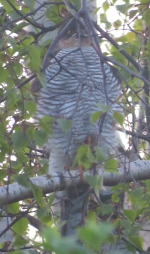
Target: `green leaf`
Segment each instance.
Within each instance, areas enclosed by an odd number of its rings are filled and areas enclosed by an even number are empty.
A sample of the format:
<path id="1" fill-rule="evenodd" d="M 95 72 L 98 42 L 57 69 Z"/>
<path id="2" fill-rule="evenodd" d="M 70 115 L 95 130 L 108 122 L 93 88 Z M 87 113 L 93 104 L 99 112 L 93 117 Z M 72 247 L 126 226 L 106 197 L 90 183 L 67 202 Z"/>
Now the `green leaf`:
<path id="1" fill-rule="evenodd" d="M 54 193 L 49 196 L 49 200 L 48 207 L 51 207 L 53 202 L 55 198 L 55 193 Z"/>
<path id="2" fill-rule="evenodd" d="M 135 39 L 135 34 L 136 33 L 130 32 L 125 35 L 127 39 L 128 42 L 133 42 Z"/>
<path id="3" fill-rule="evenodd" d="M 149 193 L 150 195 L 150 179 L 147 179 L 145 182 Z"/>
<path id="4" fill-rule="evenodd" d="M 120 221 L 122 226 L 124 227 L 124 232 L 127 234 L 130 234 L 131 230 L 131 222 L 129 220 L 125 219 L 121 219 Z M 125 231 L 126 231 L 127 232 L 125 232 Z"/>
<path id="5" fill-rule="evenodd" d="M 93 176 L 87 175 L 86 178 L 87 183 L 93 188 L 98 196 L 99 196 L 99 190 L 103 185 L 103 178 L 99 176 Z"/>
<path id="6" fill-rule="evenodd" d="M 125 12 L 129 11 L 127 10 L 133 6 L 133 4 L 123 4 L 121 5 L 116 5 L 117 10 L 122 13 L 125 14 L 127 13 Z"/>
<path id="7" fill-rule="evenodd" d="M 27 243 L 28 245 L 28 240 L 25 239 L 17 235 L 15 235 L 15 240 L 14 244 L 13 242 L 14 246 L 18 247 L 22 247 L 23 246 L 24 247 Z M 19 252 L 19 254 L 20 254 L 20 253 Z"/>
<path id="8" fill-rule="evenodd" d="M 13 32 L 16 33 L 28 25 L 28 23 L 27 22 L 23 22 L 19 24 L 14 28 L 13 27 Z"/>
<path id="9" fill-rule="evenodd" d="M 14 71 L 17 76 L 21 76 L 23 71 L 23 67 L 22 64 L 15 62 L 17 63 L 13 63 L 12 68 L 13 66 Z"/>
<path id="10" fill-rule="evenodd" d="M 100 246 L 105 242 L 107 238 L 112 232 L 113 228 L 111 224 L 106 223 L 102 223 L 100 224 L 92 222 L 88 222 L 85 226 L 86 227 L 81 227 L 77 230 L 80 238 L 85 244 L 94 250 L 99 252 Z"/>
<path id="11" fill-rule="evenodd" d="M 27 188 L 31 187 L 31 183 L 27 178 L 25 174 L 19 174 L 21 175 L 17 175 L 15 178 L 16 182 L 18 182 L 18 184 L 22 186 Z"/>
<path id="12" fill-rule="evenodd" d="M 143 252 L 143 247 L 144 239 L 140 236 L 131 236 L 129 237 L 129 241 L 130 241 L 139 249 Z"/>
<path id="13" fill-rule="evenodd" d="M 7 78 L 9 75 L 9 74 L 8 70 L 4 69 L 1 65 L 0 68 L 0 74 L 1 72 L 0 79 L 1 84 L 2 82 L 6 82 Z"/>
<path id="14" fill-rule="evenodd" d="M 5 170 L 1 169 L 0 172 L 0 182 L 4 180 L 3 179 L 7 176 L 7 170 Z"/>
<path id="15" fill-rule="evenodd" d="M 63 119 L 57 119 L 57 122 L 60 128 L 66 133 L 68 133 L 71 129 L 73 125 L 73 120 Z"/>
<path id="16" fill-rule="evenodd" d="M 26 135 L 27 134 L 21 131 L 17 131 L 19 132 L 15 131 L 17 132 L 11 134 L 11 137 L 14 147 L 18 150 L 26 146 L 27 146 L 28 142 L 28 140 Z"/>
<path id="17" fill-rule="evenodd" d="M 47 115 L 46 115 L 41 119 L 39 120 L 40 124 L 41 127 L 48 133 L 52 134 L 51 129 L 51 127 L 53 123 L 53 118 Z"/>
<path id="18" fill-rule="evenodd" d="M 101 111 L 99 111 L 92 114 L 92 123 L 95 123 L 98 119 L 99 121 L 100 116 L 104 113 Z"/>
<path id="19" fill-rule="evenodd" d="M 37 145 L 40 147 L 41 147 L 45 144 L 47 143 L 48 137 L 48 133 L 43 130 L 37 130 L 34 132 L 34 136 L 36 144 Z"/>
<path id="20" fill-rule="evenodd" d="M 140 33 L 143 29 L 143 20 L 141 19 L 137 19 L 134 23 L 133 25 L 134 29 L 135 30 L 139 32 Z"/>
<path id="21" fill-rule="evenodd" d="M 4 8 L 7 12 L 8 14 L 11 10 L 12 12 L 12 8 L 9 4 L 9 2 L 8 4 L 6 0 L 2 0 L 0 1 Z M 11 2 L 15 7 L 16 3 L 16 0 L 11 0 Z"/>
<path id="22" fill-rule="evenodd" d="M 45 75 L 41 72 L 36 74 L 38 75 L 37 76 L 40 82 L 40 84 L 43 85 L 41 86 L 45 88 L 47 83 L 46 76 L 47 75 Z"/>
<path id="23" fill-rule="evenodd" d="M 95 149 L 95 155 L 98 163 L 103 162 L 107 160 L 108 160 L 109 157 L 107 149 L 103 148 L 99 146 L 96 146 Z"/>
<path id="24" fill-rule="evenodd" d="M 124 209 L 124 214 L 130 221 L 134 222 L 136 217 L 136 211 L 132 210 L 128 210 Z"/>
<path id="25" fill-rule="evenodd" d="M 104 12 L 106 12 L 109 8 L 109 4 L 107 0 L 103 3 L 102 7 L 103 5 Z"/>
<path id="26" fill-rule="evenodd" d="M 116 191 L 118 192 L 113 193 L 112 197 L 112 201 L 116 203 L 119 203 L 120 199 L 120 191 Z"/>
<path id="27" fill-rule="evenodd" d="M 106 171 L 118 173 L 117 166 L 118 168 L 118 161 L 115 159 L 110 159 L 106 161 L 105 164 L 105 169 Z"/>
<path id="28" fill-rule="evenodd" d="M 18 220 L 12 227 L 12 228 L 15 232 L 21 236 L 23 236 L 25 233 L 28 227 L 29 222 L 27 218 L 22 218 Z"/>
<path id="29" fill-rule="evenodd" d="M 24 0 L 24 1 L 26 5 L 27 6 L 32 10 L 34 10 L 35 2 L 35 0 Z"/>
<path id="30" fill-rule="evenodd" d="M 48 214 L 48 210 L 47 207 L 40 207 L 42 208 L 38 209 L 37 213 L 37 217 L 41 220 L 43 216 L 46 216 L 44 215 Z"/>
<path id="31" fill-rule="evenodd" d="M 117 30 L 121 25 L 122 23 L 119 19 L 117 20 L 113 23 L 113 25 Z"/>
<path id="32" fill-rule="evenodd" d="M 124 43 L 120 45 L 119 46 L 119 51 L 127 48 L 131 46 L 131 44 L 129 43 Z"/>
<path id="33" fill-rule="evenodd" d="M 111 105 L 107 105 L 102 103 L 98 103 L 98 107 L 100 110 L 101 111 L 104 113 L 106 112 L 110 112 L 112 108 L 112 106 Z"/>
<path id="34" fill-rule="evenodd" d="M 110 204 L 104 204 L 102 205 L 100 210 L 101 210 L 102 215 L 109 214 L 113 213 L 114 211 L 114 209 L 112 205 Z"/>
<path id="35" fill-rule="evenodd" d="M 29 101 L 26 101 L 26 111 L 29 111 L 30 115 L 35 115 L 37 108 L 36 102 L 31 100 L 27 100 Z"/>
<path id="36" fill-rule="evenodd" d="M 8 204 L 7 207 L 8 211 L 13 214 L 15 214 L 19 213 L 20 206 L 19 202 L 15 202 L 17 203 Z"/>
<path id="37" fill-rule="evenodd" d="M 36 71 L 40 73 L 40 67 L 42 66 L 41 57 L 41 50 L 39 46 L 33 45 L 29 45 L 28 47 L 30 58 L 30 66 L 33 71 Z"/>
<path id="38" fill-rule="evenodd" d="M 139 10 L 131 10 L 129 13 L 129 19 L 131 19 L 135 16 L 138 11 Z"/>
<path id="39" fill-rule="evenodd" d="M 62 19 L 59 14 L 60 11 L 61 13 L 62 6 L 60 6 L 59 10 L 56 5 L 52 5 L 47 8 L 46 9 L 45 13 L 44 13 L 46 17 L 55 23 L 56 23 L 56 24 L 61 22 L 62 20 Z"/>
<path id="40" fill-rule="evenodd" d="M 116 111 L 113 113 L 113 115 L 114 119 L 123 127 L 124 120 L 124 116 L 120 113 Z"/>
<path id="41" fill-rule="evenodd" d="M 83 166 L 87 169 L 91 167 L 92 165 L 93 160 L 94 162 L 94 158 L 92 154 L 88 145 L 82 145 L 84 146 L 80 146 L 78 149 L 75 159 L 73 163 L 73 167 L 77 164 Z"/>
<path id="42" fill-rule="evenodd" d="M 150 9 L 148 8 L 143 16 L 143 18 L 145 21 L 147 26 L 149 26 L 150 24 Z"/>
<path id="43" fill-rule="evenodd" d="M 42 206 L 43 206 L 43 198 L 42 200 L 43 195 L 41 187 L 40 187 L 36 185 L 33 185 L 32 183 L 32 190 L 34 197 L 39 205 Z"/>
<path id="44" fill-rule="evenodd" d="M 41 222 L 45 224 L 51 221 L 52 219 L 52 218 L 51 214 L 47 214 L 45 215 L 41 218 Z"/>

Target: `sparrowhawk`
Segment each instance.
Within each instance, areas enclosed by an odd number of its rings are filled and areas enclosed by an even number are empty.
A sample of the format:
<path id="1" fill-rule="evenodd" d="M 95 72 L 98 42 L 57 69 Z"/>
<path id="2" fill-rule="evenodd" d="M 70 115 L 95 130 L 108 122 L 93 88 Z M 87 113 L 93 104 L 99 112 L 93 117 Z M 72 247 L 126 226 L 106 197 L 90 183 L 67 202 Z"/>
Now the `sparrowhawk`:
<path id="1" fill-rule="evenodd" d="M 82 146 L 88 146 L 91 150 L 94 157 L 96 149 L 104 152 L 109 156 L 117 155 L 118 144 L 116 140 L 115 134 L 113 114 L 114 111 L 121 111 L 116 99 L 120 96 L 121 90 L 120 80 L 116 74 L 113 67 L 106 63 L 101 61 L 90 30 L 84 18 L 80 18 L 81 22 L 75 22 L 61 38 L 59 41 L 59 51 L 49 63 L 45 71 L 47 82 L 46 87 L 41 88 L 37 102 L 37 119 L 40 119 L 46 115 L 53 117 L 52 135 L 49 136 L 46 146 L 50 152 L 49 161 L 49 172 L 64 172 L 64 170 L 70 170 L 77 155 L 78 149 Z M 83 224 L 87 211 L 87 207 L 88 191 L 87 187 L 82 187 L 76 188 L 75 186 L 70 189 L 65 191 L 65 195 L 61 198 L 61 215 L 62 219 L 67 221 L 62 230 L 62 235 L 73 235 L 77 226 Z M 68 133 L 59 125 L 59 120 L 66 121 L 72 120 L 72 125 Z M 92 115 L 99 116 L 94 122 Z M 64 26 L 67 24 L 68 20 L 64 22 Z M 109 110 L 104 106 L 110 106 Z"/>

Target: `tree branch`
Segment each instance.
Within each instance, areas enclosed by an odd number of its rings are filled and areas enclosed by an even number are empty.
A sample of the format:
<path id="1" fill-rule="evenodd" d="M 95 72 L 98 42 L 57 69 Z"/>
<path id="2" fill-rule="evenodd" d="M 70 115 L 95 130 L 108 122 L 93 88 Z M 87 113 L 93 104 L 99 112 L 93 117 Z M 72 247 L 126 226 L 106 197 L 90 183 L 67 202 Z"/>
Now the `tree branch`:
<path id="1" fill-rule="evenodd" d="M 113 41 L 113 37 L 112 39 L 107 32 L 106 32 L 100 27 L 99 26 L 96 22 L 93 21 L 94 27 L 100 32 L 102 36 L 108 40 L 113 46 L 119 50 L 119 45 L 114 39 Z M 120 50 L 120 54 L 121 52 L 127 60 L 132 63 L 137 70 L 140 71 L 141 69 L 140 65 L 134 60 L 132 56 L 131 56 L 124 50 Z"/>
<path id="2" fill-rule="evenodd" d="M 139 74 L 134 72 L 131 70 L 126 66 L 117 61 L 111 57 L 108 57 L 104 55 L 104 59 L 109 62 L 111 62 L 116 65 L 120 67 L 126 71 L 133 77 L 138 77 L 136 78 L 143 80 L 141 81 L 145 81 L 143 82 L 150 86 L 150 82 L 143 76 Z"/>
<path id="3" fill-rule="evenodd" d="M 96 171 L 98 175 L 103 177 L 103 182 L 105 186 L 114 186 L 123 181 L 128 182 L 132 182 L 134 178 L 134 180 L 143 180 L 150 179 L 150 161 L 137 160 L 128 164 L 128 163 L 119 169 L 120 174 L 105 172 L 102 166 Z M 43 194 L 51 193 L 59 190 L 64 190 L 72 185 L 72 183 L 78 185 L 83 184 L 83 177 L 81 180 L 81 173 L 77 170 L 72 170 L 69 172 L 64 172 L 63 174 L 59 172 L 52 175 L 46 175 L 35 177 L 30 179 L 33 185 L 36 185 L 42 188 Z M 17 183 L 9 184 L 9 188 L 6 186 L 0 187 L 0 202 L 1 206 L 11 203 L 19 201 L 25 199 L 33 197 L 32 188 L 26 188 L 22 186 Z M 83 173 L 84 178 L 90 175 L 93 176 L 93 169 L 89 172 L 87 171 Z"/>

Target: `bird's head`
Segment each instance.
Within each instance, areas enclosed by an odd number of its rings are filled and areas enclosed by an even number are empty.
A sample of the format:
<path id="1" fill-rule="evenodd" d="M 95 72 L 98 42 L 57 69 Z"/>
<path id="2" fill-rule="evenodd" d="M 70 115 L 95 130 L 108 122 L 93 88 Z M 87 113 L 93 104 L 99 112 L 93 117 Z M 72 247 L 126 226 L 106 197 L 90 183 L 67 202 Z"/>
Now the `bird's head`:
<path id="1" fill-rule="evenodd" d="M 59 45 L 60 49 L 75 47 L 87 47 L 91 46 L 92 40 L 91 34 L 89 30 L 86 22 L 84 18 L 80 18 L 80 21 L 74 21 L 73 23 L 68 29 L 62 36 L 59 42 Z M 58 33 L 67 25 L 70 20 L 70 18 L 68 18 L 64 21 L 63 25 L 60 28 L 58 32 Z"/>

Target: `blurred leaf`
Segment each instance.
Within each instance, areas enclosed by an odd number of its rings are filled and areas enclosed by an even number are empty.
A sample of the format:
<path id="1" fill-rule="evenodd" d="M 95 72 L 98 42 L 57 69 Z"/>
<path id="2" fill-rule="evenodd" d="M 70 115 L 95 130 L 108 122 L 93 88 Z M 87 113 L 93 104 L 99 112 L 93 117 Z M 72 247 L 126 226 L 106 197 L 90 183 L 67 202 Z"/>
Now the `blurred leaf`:
<path id="1" fill-rule="evenodd" d="M 8 14 L 11 10 L 12 12 L 12 8 L 9 4 L 9 2 L 8 4 L 6 0 L 2 0 L 0 1 L 4 8 L 7 12 Z M 16 0 L 11 0 L 11 2 L 15 7 L 16 3 Z"/>
<path id="2" fill-rule="evenodd" d="M 14 244 L 13 242 L 14 246 L 18 247 L 22 247 L 23 246 L 24 247 L 27 243 L 28 245 L 28 240 L 25 239 L 17 235 L 15 235 L 15 240 Z M 20 253 L 19 252 L 19 254 L 20 254 Z"/>
<path id="3" fill-rule="evenodd" d="M 97 224 L 93 222 L 88 222 L 85 226 L 78 229 L 78 233 L 81 240 L 85 243 L 91 248 L 96 251 L 99 251 L 100 247 L 102 244 L 112 232 L 113 228 L 111 224 L 105 223 Z"/>
<path id="4" fill-rule="evenodd" d="M 13 32 L 16 33 L 22 29 L 23 28 L 27 26 L 29 24 L 27 22 L 23 22 L 17 25 L 17 26 L 13 28 Z"/>
<path id="5" fill-rule="evenodd" d="M 43 88 L 44 87 L 45 88 L 47 83 L 46 76 L 41 72 L 36 74 L 38 75 L 37 76 Z"/>
<path id="6" fill-rule="evenodd" d="M 145 181 L 149 194 L 150 192 L 150 179 L 148 179 Z"/>
<path id="7" fill-rule="evenodd" d="M 41 119 L 40 119 L 39 123 L 40 121 L 40 126 L 47 132 L 51 134 L 52 134 L 51 129 L 51 127 L 53 123 L 53 118 L 47 115 L 46 115 Z"/>
<path id="8" fill-rule="evenodd" d="M 103 185 L 103 178 L 99 176 L 96 176 L 86 175 L 86 180 L 89 185 L 93 188 L 98 196 L 99 196 L 99 190 Z"/>
<path id="9" fill-rule="evenodd" d="M 119 46 L 119 50 L 122 50 L 127 48 L 131 46 L 130 43 L 124 43 L 120 45 Z"/>
<path id="10" fill-rule="evenodd" d="M 28 142 L 28 140 L 26 135 L 27 134 L 21 131 L 17 131 L 17 132 L 11 134 L 11 139 L 15 148 L 19 150 L 20 149 L 26 146 L 27 146 Z"/>
<path id="11" fill-rule="evenodd" d="M 7 208 L 10 213 L 15 214 L 19 213 L 20 206 L 19 202 L 15 202 L 17 203 L 7 204 Z"/>
<path id="12" fill-rule="evenodd" d="M 40 67 L 42 66 L 41 57 L 41 51 L 39 46 L 33 45 L 29 45 L 28 47 L 30 58 L 30 67 L 33 71 L 37 70 L 35 71 L 40 72 Z"/>
<path id="13" fill-rule="evenodd" d="M 132 210 L 128 210 L 124 209 L 124 214 L 130 221 L 134 222 L 134 221 L 136 217 L 136 211 Z"/>
<path id="14" fill-rule="evenodd" d="M 150 9 L 148 8 L 143 16 L 143 18 L 145 21 L 147 26 L 149 26 L 150 24 Z"/>
<path id="15" fill-rule="evenodd" d="M 61 11 L 61 9 L 65 6 L 60 6 L 59 10 L 56 5 L 53 5 L 49 6 L 47 9 L 46 7 L 45 16 L 52 21 L 57 24 L 58 23 L 62 22 L 62 19 L 59 14 Z"/>
<path id="16" fill-rule="evenodd" d="M 56 195 L 55 194 L 54 192 L 53 195 L 52 193 L 49 197 L 49 200 L 48 207 L 52 207 L 51 206 L 54 200 Z"/>
<path id="17" fill-rule="evenodd" d="M 107 149 L 103 148 L 99 146 L 96 146 L 95 149 L 95 154 L 96 158 L 99 163 L 107 160 L 109 157 Z"/>
<path id="18" fill-rule="evenodd" d="M 129 11 L 127 10 L 133 6 L 133 4 L 123 4 L 121 5 L 116 5 L 117 10 L 122 13 L 125 14 L 127 13 L 125 12 Z"/>
<path id="19" fill-rule="evenodd" d="M 27 218 L 22 218 L 18 220 L 12 227 L 12 228 L 15 232 L 21 236 L 23 236 L 26 231 L 28 227 L 29 222 Z"/>
<path id="20" fill-rule="evenodd" d="M 109 4 L 107 0 L 104 2 L 103 1 L 103 5 L 102 5 L 105 13 L 109 8 Z"/>
<path id="21" fill-rule="evenodd" d="M 77 164 L 81 166 L 83 166 L 87 169 L 91 167 L 92 166 L 92 162 L 94 162 L 94 158 L 92 154 L 88 145 L 83 145 L 79 147 L 74 161 L 73 163 L 73 167 Z"/>
<path id="22" fill-rule="evenodd" d="M 27 178 L 25 174 L 19 174 L 21 175 L 17 175 L 15 178 L 16 182 L 18 182 L 18 184 L 24 187 L 29 188 L 31 187 L 31 183 Z"/>
<path id="23" fill-rule="evenodd" d="M 142 19 L 138 19 L 134 22 L 133 26 L 136 31 L 141 32 L 143 29 L 143 23 Z"/>
<path id="24" fill-rule="evenodd" d="M 71 129 L 73 126 L 73 120 L 63 119 L 57 119 L 57 122 L 60 128 L 66 133 L 68 133 Z"/>
<path id="25" fill-rule="evenodd" d="M 35 115 L 37 108 L 36 102 L 31 100 L 27 100 L 29 101 L 26 101 L 26 111 L 29 111 L 30 115 Z"/>
<path id="26" fill-rule="evenodd" d="M 106 112 L 110 112 L 112 108 L 112 106 L 111 105 L 107 105 L 102 103 L 98 103 L 98 107 L 103 113 Z"/>
<path id="27" fill-rule="evenodd" d="M 12 68 L 13 66 L 14 71 L 17 76 L 21 76 L 23 71 L 23 67 L 22 64 L 15 62 L 17 63 L 13 63 Z"/>
<path id="28" fill-rule="evenodd" d="M 110 159 L 106 161 L 105 164 L 105 170 L 109 172 L 112 172 L 119 173 L 117 169 L 118 165 L 118 161 L 115 159 Z"/>
<path id="29" fill-rule="evenodd" d="M 119 19 L 117 20 L 113 23 L 113 25 L 117 30 L 121 25 L 122 23 Z"/>
<path id="30" fill-rule="evenodd" d="M 132 244 L 133 243 L 136 247 L 142 251 L 143 251 L 143 247 L 144 239 L 140 236 L 130 236 L 129 238 L 129 242 L 130 240 Z"/>
<path id="31" fill-rule="evenodd" d="M 103 204 L 100 209 L 100 210 L 102 214 L 102 215 L 109 214 L 113 213 L 114 211 L 114 209 L 112 205 L 110 204 Z"/>
<path id="32" fill-rule="evenodd" d="M 0 169 L 0 182 L 4 180 L 3 179 L 7 176 L 7 170 Z"/>
<path id="33" fill-rule="evenodd" d="M 9 74 L 8 70 L 7 70 L 0 66 L 0 75 L 1 73 L 0 78 L 0 82 L 3 83 L 1 82 L 6 82 L 7 78 L 9 75 Z"/>
<path id="34" fill-rule="evenodd" d="M 35 4 L 35 0 L 24 0 L 25 3 L 33 12 Z"/>
<path id="35" fill-rule="evenodd" d="M 124 120 L 124 116 L 120 113 L 116 111 L 113 113 L 113 115 L 114 119 L 123 127 Z"/>
<path id="36" fill-rule="evenodd" d="M 131 10 L 129 13 L 129 19 L 131 19 L 135 16 L 138 11 L 139 10 Z"/>
<path id="37" fill-rule="evenodd" d="M 101 111 L 99 111 L 92 114 L 92 123 L 95 123 L 98 119 L 99 121 L 100 116 L 104 113 Z"/>
<path id="38" fill-rule="evenodd" d="M 46 130 L 37 130 L 34 132 L 34 136 L 36 145 L 38 145 L 40 147 L 44 146 L 43 145 L 47 143 L 48 137 L 48 133 L 44 131 Z"/>
<path id="39" fill-rule="evenodd" d="M 42 200 L 43 195 L 41 187 L 40 187 L 36 185 L 34 185 L 32 184 L 31 188 L 32 186 L 32 190 L 34 197 L 36 200 L 38 204 L 38 205 L 43 206 L 43 198 Z"/>

